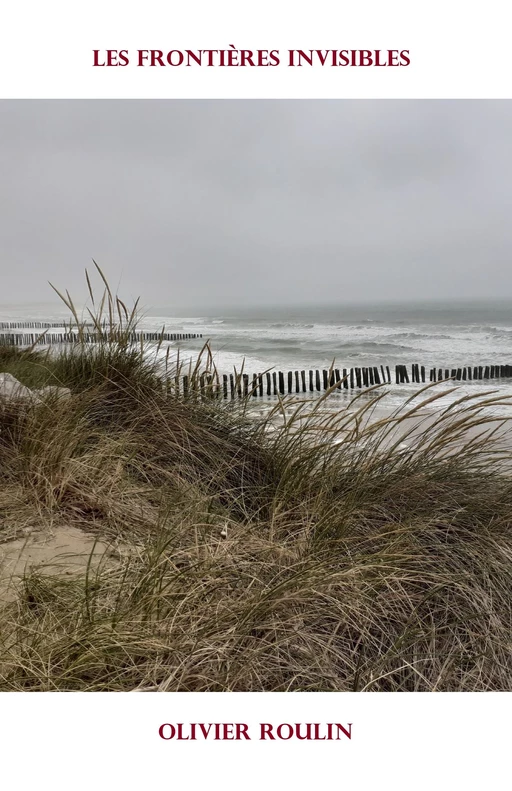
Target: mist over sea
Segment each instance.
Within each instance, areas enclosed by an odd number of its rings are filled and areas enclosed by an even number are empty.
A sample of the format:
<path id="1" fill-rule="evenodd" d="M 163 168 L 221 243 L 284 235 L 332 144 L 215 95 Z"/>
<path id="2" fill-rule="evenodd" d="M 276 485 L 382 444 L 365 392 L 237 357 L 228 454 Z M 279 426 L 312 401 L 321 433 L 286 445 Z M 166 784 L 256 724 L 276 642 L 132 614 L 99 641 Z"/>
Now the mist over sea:
<path id="1" fill-rule="evenodd" d="M 140 327 L 159 331 L 164 324 L 169 332 L 202 333 L 203 338 L 170 345 L 179 348 L 183 359 L 195 357 L 205 341 L 209 339 L 219 373 L 228 373 L 241 368 L 242 362 L 247 373 L 257 373 L 272 369 L 285 371 L 329 368 L 334 359 L 338 368 L 388 365 L 393 371 L 394 365 L 418 363 L 428 369 L 501 364 L 512 365 L 512 301 L 493 301 L 342 305 L 232 309 L 190 312 L 178 317 L 175 309 L 163 307 L 145 309 Z M 58 319 L 64 312 L 41 305 L 0 306 L 0 319 Z M 512 379 L 461 383 L 459 393 L 497 390 L 504 395 L 512 395 Z M 387 403 L 399 403 L 419 386 L 392 385 Z"/>

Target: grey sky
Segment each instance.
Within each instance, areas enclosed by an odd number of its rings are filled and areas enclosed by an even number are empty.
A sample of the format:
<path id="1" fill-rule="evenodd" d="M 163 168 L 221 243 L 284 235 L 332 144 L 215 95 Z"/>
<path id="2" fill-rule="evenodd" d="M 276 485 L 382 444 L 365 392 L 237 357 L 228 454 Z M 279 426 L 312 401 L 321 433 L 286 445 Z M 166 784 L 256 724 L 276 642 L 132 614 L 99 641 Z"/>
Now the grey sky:
<path id="1" fill-rule="evenodd" d="M 126 299 L 140 294 L 145 305 L 213 307 L 389 299 L 512 297 L 512 101 L 240 101 L 0 101 L 0 303 L 52 299 L 47 280 L 82 296 L 83 270 L 94 256 Z"/>

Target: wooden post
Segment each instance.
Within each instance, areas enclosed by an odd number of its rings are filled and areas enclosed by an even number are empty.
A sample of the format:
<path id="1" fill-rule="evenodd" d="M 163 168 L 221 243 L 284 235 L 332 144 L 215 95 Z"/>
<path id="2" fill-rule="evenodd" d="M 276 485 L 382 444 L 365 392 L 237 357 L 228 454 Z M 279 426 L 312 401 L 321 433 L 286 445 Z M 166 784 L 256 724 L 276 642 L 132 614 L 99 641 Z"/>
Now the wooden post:
<path id="1" fill-rule="evenodd" d="M 228 378 L 226 374 L 224 374 L 223 377 L 223 394 L 224 398 L 227 398 L 228 394 L 228 389 L 227 384 Z"/>
<path id="2" fill-rule="evenodd" d="M 263 376 L 262 374 L 258 374 L 259 386 L 259 396 L 262 397 L 264 393 Z"/>
<path id="3" fill-rule="evenodd" d="M 284 376 L 283 372 L 280 371 L 278 375 L 279 377 L 279 390 L 280 394 L 284 394 L 285 392 Z"/>
<path id="4" fill-rule="evenodd" d="M 303 392 L 306 392 L 306 378 L 305 371 L 301 371 L 301 375 L 302 389 Z"/>
<path id="5" fill-rule="evenodd" d="M 349 385 L 347 370 L 348 369 L 343 369 L 342 372 L 343 381 L 343 385 L 344 389 L 348 389 Z"/>
<path id="6" fill-rule="evenodd" d="M 350 370 L 350 388 L 353 389 L 354 389 L 354 370 L 352 367 Z"/>
<path id="7" fill-rule="evenodd" d="M 278 391 L 277 386 L 277 372 L 273 371 L 275 372 L 272 372 L 273 388 L 273 394 L 276 395 L 277 395 Z"/>
<path id="8" fill-rule="evenodd" d="M 422 383 L 425 383 L 425 366 L 421 366 L 421 379 Z"/>
<path id="9" fill-rule="evenodd" d="M 395 367 L 395 383 L 398 384 L 401 382 L 400 373 L 400 367 L 401 366 L 397 365 Z"/>
<path id="10" fill-rule="evenodd" d="M 319 391 L 320 391 L 320 374 L 319 370 L 316 370 L 315 373 L 315 378 L 316 390 Z"/>
<path id="11" fill-rule="evenodd" d="M 300 392 L 299 376 L 299 372 L 297 371 L 295 371 L 295 392 L 298 393 Z"/>
<path id="12" fill-rule="evenodd" d="M 362 385 L 361 380 L 361 369 L 356 367 L 355 369 L 355 373 L 357 386 L 359 388 L 361 388 Z"/>
<path id="13" fill-rule="evenodd" d="M 323 376 L 323 389 L 326 390 L 328 389 L 328 371 L 325 370 L 325 368 L 322 372 Z"/>
<path id="14" fill-rule="evenodd" d="M 271 377 L 270 372 L 266 372 L 266 381 L 267 385 L 266 392 L 267 390 L 267 395 L 271 395 Z"/>
<path id="15" fill-rule="evenodd" d="M 488 379 L 490 371 L 489 366 L 486 366 L 485 368 L 484 375 L 484 379 Z"/>
<path id="16" fill-rule="evenodd" d="M 309 370 L 309 389 L 310 391 L 314 391 L 313 372 L 313 370 Z"/>
<path id="17" fill-rule="evenodd" d="M 288 378 L 288 393 L 291 393 L 293 390 L 293 372 L 289 370 L 287 380 Z"/>

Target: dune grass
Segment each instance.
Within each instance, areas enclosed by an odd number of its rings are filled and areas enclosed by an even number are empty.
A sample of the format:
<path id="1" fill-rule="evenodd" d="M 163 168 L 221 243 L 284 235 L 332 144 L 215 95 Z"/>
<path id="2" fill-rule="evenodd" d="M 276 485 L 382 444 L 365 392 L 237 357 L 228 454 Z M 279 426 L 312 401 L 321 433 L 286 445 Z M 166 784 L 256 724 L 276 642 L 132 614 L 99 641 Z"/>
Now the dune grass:
<path id="1" fill-rule="evenodd" d="M 85 565 L 83 575 L 48 574 L 35 569 L 18 582 L 16 597 L 2 606 L 0 625 L 0 690 L 320 691 L 446 691 L 505 690 L 511 686 L 512 490 L 505 423 L 484 416 L 482 402 L 469 398 L 437 411 L 436 422 L 425 418 L 427 405 L 440 396 L 436 386 L 425 387 L 420 399 L 383 419 L 375 416 L 386 390 L 380 387 L 337 412 L 323 410 L 329 393 L 314 403 L 279 403 L 268 416 L 249 415 L 246 403 L 177 395 L 172 386 L 176 368 L 123 337 L 122 318 L 132 327 L 137 315 L 122 309 L 107 288 L 94 316 L 106 323 L 97 346 L 82 344 L 54 353 L 0 349 L 0 366 L 28 385 L 61 384 L 73 390 L 69 399 L 50 398 L 39 404 L 11 400 L 0 405 L 0 521 L 12 536 L 30 516 L 44 530 L 59 524 L 75 526 L 112 543 L 100 564 Z M 211 359 L 204 355 L 195 372 L 211 367 Z M 487 405 L 499 399 L 488 393 Z"/>

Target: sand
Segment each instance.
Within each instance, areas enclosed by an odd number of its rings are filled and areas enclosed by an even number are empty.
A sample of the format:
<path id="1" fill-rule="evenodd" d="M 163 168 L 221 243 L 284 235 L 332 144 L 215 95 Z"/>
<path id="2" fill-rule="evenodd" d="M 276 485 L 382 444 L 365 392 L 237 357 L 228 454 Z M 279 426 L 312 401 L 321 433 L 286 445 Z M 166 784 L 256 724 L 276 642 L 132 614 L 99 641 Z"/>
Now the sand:
<path id="1" fill-rule="evenodd" d="M 94 535 L 70 526 L 58 526 L 49 531 L 39 531 L 31 532 L 22 538 L 0 544 L 0 601 L 6 602 L 15 598 L 16 588 L 24 574 L 32 570 L 37 570 L 46 575 L 64 574 L 69 575 L 85 573 L 91 557 L 92 566 L 97 565 L 101 559 L 109 550 L 109 546 L 102 541 L 98 541 Z"/>

